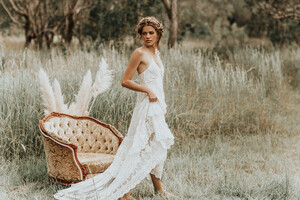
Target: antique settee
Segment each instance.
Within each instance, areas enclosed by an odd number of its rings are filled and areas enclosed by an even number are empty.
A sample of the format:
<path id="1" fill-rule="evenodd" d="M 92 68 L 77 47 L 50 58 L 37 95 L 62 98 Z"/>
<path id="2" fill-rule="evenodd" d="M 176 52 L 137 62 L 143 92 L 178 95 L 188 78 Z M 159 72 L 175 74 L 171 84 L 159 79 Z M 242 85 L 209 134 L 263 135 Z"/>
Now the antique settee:
<path id="1" fill-rule="evenodd" d="M 123 136 L 117 129 L 110 125 L 101 122 L 91 117 L 79 117 L 55 112 L 44 117 L 39 123 L 45 150 L 48 174 L 51 181 L 65 185 L 69 185 L 86 179 L 94 176 L 106 170 L 112 162 L 120 144 L 123 140 Z"/>

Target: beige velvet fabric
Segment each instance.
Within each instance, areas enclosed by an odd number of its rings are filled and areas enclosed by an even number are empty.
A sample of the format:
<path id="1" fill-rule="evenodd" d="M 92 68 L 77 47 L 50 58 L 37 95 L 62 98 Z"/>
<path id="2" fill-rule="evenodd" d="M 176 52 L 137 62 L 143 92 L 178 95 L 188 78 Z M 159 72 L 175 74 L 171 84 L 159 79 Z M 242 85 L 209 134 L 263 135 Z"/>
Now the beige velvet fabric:
<path id="1" fill-rule="evenodd" d="M 99 174 L 87 174 L 87 179 L 91 178 Z"/>
<path id="2" fill-rule="evenodd" d="M 52 113 L 40 121 L 40 125 L 46 154 L 48 172 L 51 180 L 63 184 L 70 184 L 84 180 L 86 176 L 88 178 L 103 172 L 107 169 L 112 162 L 122 140 L 123 136 L 112 126 L 103 123 L 89 117 L 75 117 L 64 114 Z"/>
<path id="3" fill-rule="evenodd" d="M 65 146 L 60 145 L 49 138 L 43 135 L 42 139 L 43 139 L 44 146 L 45 150 L 47 166 L 47 170 L 49 175 L 52 179 L 56 179 L 58 180 L 54 182 L 59 182 L 59 180 L 63 180 L 67 183 L 79 182 L 77 181 L 82 179 L 80 178 L 82 177 L 80 168 L 78 167 L 79 163 L 78 162 L 76 166 L 76 161 L 73 156 L 72 149 Z"/>
<path id="4" fill-rule="evenodd" d="M 104 172 L 109 166 L 112 162 L 114 158 L 114 155 L 101 153 L 78 153 L 78 158 L 81 164 L 86 168 L 87 172 L 87 174 L 96 174 Z"/>

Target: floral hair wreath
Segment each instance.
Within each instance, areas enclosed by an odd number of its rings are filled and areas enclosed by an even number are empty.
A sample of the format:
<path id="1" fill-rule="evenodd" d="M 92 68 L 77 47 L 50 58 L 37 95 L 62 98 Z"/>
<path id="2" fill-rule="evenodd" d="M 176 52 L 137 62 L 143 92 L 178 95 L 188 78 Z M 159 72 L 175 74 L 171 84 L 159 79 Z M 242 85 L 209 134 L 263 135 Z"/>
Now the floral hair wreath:
<path id="1" fill-rule="evenodd" d="M 140 19 L 139 23 L 140 23 L 145 20 L 153 20 L 155 24 L 160 24 L 160 23 L 156 18 L 152 17 L 144 17 Z"/>
<path id="2" fill-rule="evenodd" d="M 157 24 L 157 28 L 161 31 L 163 32 L 163 27 L 162 23 L 158 21 L 155 17 L 145 17 L 141 18 L 138 24 L 142 23 L 144 21 L 148 21 L 153 22 L 156 26 Z"/>

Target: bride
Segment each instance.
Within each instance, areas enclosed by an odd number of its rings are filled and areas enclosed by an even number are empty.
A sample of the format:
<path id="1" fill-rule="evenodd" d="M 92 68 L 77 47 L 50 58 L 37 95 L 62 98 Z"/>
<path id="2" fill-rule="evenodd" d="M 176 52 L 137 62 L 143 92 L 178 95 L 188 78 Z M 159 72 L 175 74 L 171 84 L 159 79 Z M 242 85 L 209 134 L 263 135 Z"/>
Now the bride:
<path id="1" fill-rule="evenodd" d="M 174 138 L 167 125 L 165 119 L 165 115 L 167 108 L 163 88 L 163 83 L 164 67 L 159 55 L 159 43 L 163 33 L 163 26 L 155 17 L 145 17 L 140 20 L 135 31 L 143 38 L 144 45 L 138 48 L 133 52 L 128 65 L 125 71 L 121 82 L 122 86 L 138 92 L 137 98 L 130 125 L 126 136 L 120 146 L 111 165 L 103 173 L 91 178 L 73 185 L 69 188 L 58 191 L 54 196 L 57 199 L 81 199 L 114 200 L 118 199 L 125 200 L 134 199 L 129 192 L 149 174 L 152 180 L 155 191 L 158 195 L 166 198 L 174 196 L 166 191 L 162 188 L 161 178 L 163 170 L 163 165 L 167 156 L 167 151 L 174 142 Z M 137 70 L 140 83 L 136 83 L 131 79 Z"/>

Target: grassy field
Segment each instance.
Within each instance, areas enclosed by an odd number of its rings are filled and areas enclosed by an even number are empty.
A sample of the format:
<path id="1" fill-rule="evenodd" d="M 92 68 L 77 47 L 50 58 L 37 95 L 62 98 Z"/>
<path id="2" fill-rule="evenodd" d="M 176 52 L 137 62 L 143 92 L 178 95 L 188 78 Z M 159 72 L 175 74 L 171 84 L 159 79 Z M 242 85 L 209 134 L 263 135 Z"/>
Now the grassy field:
<path id="1" fill-rule="evenodd" d="M 165 167 L 163 182 L 166 189 L 177 194 L 180 199 L 300 199 L 300 140 L 299 136 L 300 130 L 299 120 L 300 100 L 297 75 L 300 61 L 300 48 L 270 49 L 252 48 L 248 47 L 229 50 L 190 49 L 185 47 L 179 47 L 171 50 L 162 49 L 162 56 L 165 67 L 165 77 L 164 84 L 168 106 L 167 121 L 176 138 L 175 144 L 170 151 Z M 0 194 L 1 198 L 6 199 L 52 199 L 52 194 L 63 186 L 50 183 L 47 178 L 47 172 L 42 143 L 37 121 L 43 117 L 43 108 L 41 104 L 41 94 L 37 75 L 40 67 L 46 70 L 52 79 L 57 78 L 61 84 L 63 93 L 67 102 L 73 101 L 85 72 L 89 69 L 95 74 L 102 57 L 106 57 L 110 67 L 114 72 L 114 81 L 111 90 L 99 96 L 92 109 L 91 116 L 113 125 L 125 135 L 129 125 L 136 94 L 122 87 L 120 81 L 132 50 L 126 47 L 116 48 L 102 45 L 68 50 L 53 49 L 48 51 L 10 50 L 0 45 Z M 133 190 L 133 195 L 139 199 L 152 199 L 153 188 L 150 181 L 145 180 Z"/>

